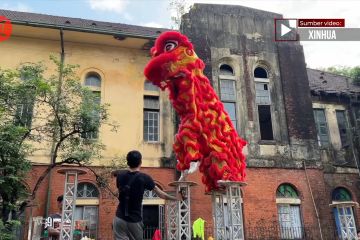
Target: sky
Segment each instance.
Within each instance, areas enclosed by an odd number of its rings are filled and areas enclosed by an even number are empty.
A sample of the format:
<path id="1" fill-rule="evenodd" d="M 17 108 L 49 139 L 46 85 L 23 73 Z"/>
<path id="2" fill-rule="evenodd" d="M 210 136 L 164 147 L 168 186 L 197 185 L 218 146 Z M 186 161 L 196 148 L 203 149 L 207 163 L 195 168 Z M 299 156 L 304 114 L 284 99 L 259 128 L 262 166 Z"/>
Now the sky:
<path id="1" fill-rule="evenodd" d="M 75 17 L 96 20 L 114 22 L 145 26 L 170 28 L 174 25 L 170 18 L 176 13 L 170 7 L 170 0 L 0 0 L 0 8 L 12 10 L 40 13 L 61 16 Z M 345 18 L 346 27 L 360 28 L 360 0 L 183 0 L 188 7 L 197 2 L 203 3 L 226 4 L 240 5 L 282 14 L 286 18 Z M 322 68 L 332 66 L 356 66 L 360 65 L 360 41 L 356 42 L 323 42 L 301 42 L 304 47 L 305 59 L 308 67 L 315 68 Z"/>

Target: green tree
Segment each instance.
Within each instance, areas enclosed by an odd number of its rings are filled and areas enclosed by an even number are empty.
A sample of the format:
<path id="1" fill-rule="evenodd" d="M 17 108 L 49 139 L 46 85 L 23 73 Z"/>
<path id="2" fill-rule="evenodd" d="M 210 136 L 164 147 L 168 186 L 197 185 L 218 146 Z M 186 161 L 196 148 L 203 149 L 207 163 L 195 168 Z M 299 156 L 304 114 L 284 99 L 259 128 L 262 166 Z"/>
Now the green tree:
<path id="1" fill-rule="evenodd" d="M 50 57 L 57 70 L 52 76 L 48 74 L 42 63 L 25 63 L 15 70 L 0 70 L 0 174 L 1 217 L 3 224 L 0 224 L 6 231 L 1 230 L 3 239 L 12 239 L 3 236 L 10 236 L 16 226 L 13 222 L 28 203 L 35 199 L 38 190 L 42 182 L 54 167 L 65 163 L 74 164 L 90 168 L 91 160 L 99 158 L 104 147 L 99 139 L 89 139 L 89 136 L 97 135 L 100 125 L 105 124 L 110 125 L 115 132 L 117 125 L 109 122 L 108 104 L 100 104 L 98 95 L 82 85 L 76 74 L 77 65 L 64 64 L 55 57 Z M 49 156 L 49 164 L 47 168 L 38 179 L 33 189 L 27 189 L 25 185 L 26 175 L 31 168 L 29 157 L 33 153 L 37 151 L 41 154 Z M 102 176 L 97 176 L 98 181 L 102 180 Z"/>
<path id="2" fill-rule="evenodd" d="M 345 66 L 333 66 L 326 68 L 320 70 L 322 70 L 333 73 L 349 77 L 353 79 L 353 84 L 360 86 L 360 66 L 351 67 Z"/>
<path id="3" fill-rule="evenodd" d="M 21 120 L 20 116 L 27 105 L 31 105 L 32 101 L 42 90 L 42 85 L 38 77 L 40 72 L 33 72 L 32 80 L 26 81 L 21 81 L 21 77 L 26 77 L 21 75 L 22 69 L 14 70 L 0 70 L 0 201 L 0 239 L 11 239 L 12 234 L 14 227 L 18 225 L 16 221 L 20 208 L 19 201 L 23 200 L 27 198 L 27 190 L 23 180 L 30 168 L 30 161 L 26 158 L 31 152 L 33 148 L 25 141 L 30 138 L 30 128 Z"/>
<path id="4" fill-rule="evenodd" d="M 185 0 L 170 0 L 168 9 L 171 11 L 171 21 L 173 22 L 172 29 L 179 29 L 181 24 L 181 19 L 184 14 L 189 10 L 188 2 Z"/>

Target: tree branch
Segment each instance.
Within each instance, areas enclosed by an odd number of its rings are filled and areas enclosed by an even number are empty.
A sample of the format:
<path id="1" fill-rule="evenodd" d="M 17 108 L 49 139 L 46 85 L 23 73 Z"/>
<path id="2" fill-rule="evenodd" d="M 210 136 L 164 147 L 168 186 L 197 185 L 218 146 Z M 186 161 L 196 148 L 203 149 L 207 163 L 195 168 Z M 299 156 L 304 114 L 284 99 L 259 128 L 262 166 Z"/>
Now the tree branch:
<path id="1" fill-rule="evenodd" d="M 58 113 L 58 109 L 52 104 L 50 104 L 54 111 L 55 117 L 57 120 L 60 130 L 60 138 L 64 137 L 63 136 L 63 124 Z M 55 104 L 58 105 L 58 103 Z"/>
<path id="2" fill-rule="evenodd" d="M 74 130 L 63 136 L 62 136 L 56 144 L 56 145 L 54 149 L 53 156 L 52 155 L 51 160 L 52 164 L 54 164 L 56 160 L 57 156 L 58 149 L 59 149 L 64 140 L 65 140 L 70 136 L 76 133 L 79 133 L 79 131 L 75 129 Z"/>
<path id="3" fill-rule="evenodd" d="M 84 165 L 79 162 L 78 161 L 79 166 L 84 167 L 92 172 L 95 176 L 96 177 L 96 181 L 108 190 L 113 196 L 117 198 L 118 197 L 116 193 L 113 192 L 109 185 L 105 182 L 100 182 L 103 177 L 97 174 L 91 167 Z"/>
<path id="4" fill-rule="evenodd" d="M 37 192 L 40 186 L 40 185 L 45 178 L 53 168 L 64 163 L 72 163 L 77 162 L 77 159 L 73 158 L 68 158 L 60 162 L 53 163 L 50 165 L 48 167 L 41 175 L 38 179 L 35 185 L 31 195 L 31 200 L 34 200 Z"/>

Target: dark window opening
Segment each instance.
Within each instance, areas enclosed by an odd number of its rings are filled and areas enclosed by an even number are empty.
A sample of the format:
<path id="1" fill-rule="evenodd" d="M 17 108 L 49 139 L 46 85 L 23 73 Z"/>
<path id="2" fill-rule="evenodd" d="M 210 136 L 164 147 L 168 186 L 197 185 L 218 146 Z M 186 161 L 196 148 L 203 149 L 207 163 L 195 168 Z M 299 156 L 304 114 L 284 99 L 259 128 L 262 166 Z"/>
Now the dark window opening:
<path id="1" fill-rule="evenodd" d="M 268 76 L 267 72 L 264 68 L 258 67 L 256 69 L 255 67 L 254 73 L 254 77 L 257 78 L 268 78 Z"/>
<path id="2" fill-rule="evenodd" d="M 352 197 L 350 192 L 346 189 L 342 187 L 337 187 L 332 193 L 332 200 L 335 201 L 352 201 Z"/>
<path id="3" fill-rule="evenodd" d="M 336 113 L 337 120 L 338 126 L 341 142 L 342 147 L 346 147 L 349 146 L 349 138 L 347 130 L 347 123 L 345 113 L 345 111 L 339 110 L 337 110 Z"/>
<path id="4" fill-rule="evenodd" d="M 261 140 L 273 140 L 273 134 L 272 125 L 271 114 L 270 105 L 259 105 L 258 108 L 259 122 L 260 128 Z"/>
<path id="5" fill-rule="evenodd" d="M 33 115 L 34 103 L 34 99 L 30 99 L 27 101 L 25 100 L 26 103 L 22 104 L 19 104 L 17 107 L 14 122 L 15 120 L 15 125 L 24 127 L 29 128 L 31 128 Z"/>
<path id="6" fill-rule="evenodd" d="M 313 110 L 314 114 L 315 122 L 317 130 L 318 142 L 319 146 L 321 146 L 325 147 L 329 145 L 329 138 L 327 124 L 325 113 L 325 110 L 323 109 L 315 109 Z"/>
<path id="7" fill-rule="evenodd" d="M 150 227 L 154 229 L 158 228 L 159 226 L 159 214 L 158 216 L 159 210 L 159 206 L 157 205 L 144 205 L 143 208 L 143 223 L 145 227 Z"/>
<path id="8" fill-rule="evenodd" d="M 228 65 L 224 64 L 220 66 L 220 75 L 234 75 L 234 73 L 232 67 L 231 67 Z"/>
<path id="9" fill-rule="evenodd" d="M 161 231 L 162 239 L 165 239 L 164 223 L 165 221 L 164 210 L 164 206 L 162 205 L 143 205 L 143 226 L 144 224 L 143 233 L 143 239 L 146 240 L 151 240 L 157 228 Z"/>

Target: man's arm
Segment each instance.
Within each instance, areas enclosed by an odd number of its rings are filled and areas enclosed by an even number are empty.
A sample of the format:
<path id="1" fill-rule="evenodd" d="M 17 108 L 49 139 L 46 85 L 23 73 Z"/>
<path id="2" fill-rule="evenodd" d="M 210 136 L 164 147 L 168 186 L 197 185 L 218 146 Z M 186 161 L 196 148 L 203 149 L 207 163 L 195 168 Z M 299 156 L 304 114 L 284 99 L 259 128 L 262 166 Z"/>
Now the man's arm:
<path id="1" fill-rule="evenodd" d="M 179 200 L 184 200 L 184 199 L 181 193 L 177 193 L 176 197 L 174 196 L 172 196 L 168 194 L 163 191 L 157 186 L 155 185 L 154 191 L 157 193 L 160 198 L 167 200 L 176 200 L 181 201 Z"/>

